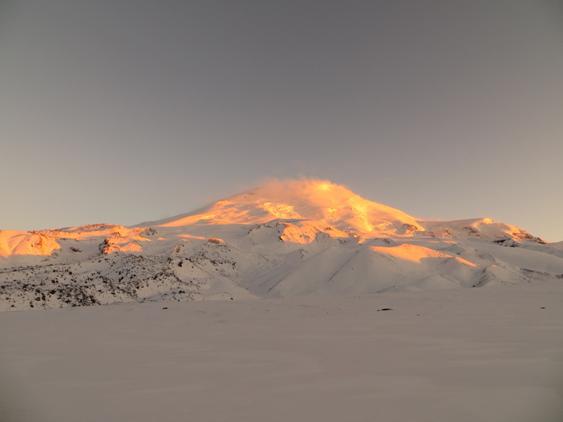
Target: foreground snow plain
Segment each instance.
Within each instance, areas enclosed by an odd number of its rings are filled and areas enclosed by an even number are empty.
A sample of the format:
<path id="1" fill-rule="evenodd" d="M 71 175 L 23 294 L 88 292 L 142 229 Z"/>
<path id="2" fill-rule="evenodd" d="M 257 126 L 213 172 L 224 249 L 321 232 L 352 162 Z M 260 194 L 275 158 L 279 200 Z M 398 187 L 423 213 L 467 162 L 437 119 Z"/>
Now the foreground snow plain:
<path id="1" fill-rule="evenodd" d="M 2 422 L 210 421 L 275 421 L 498 422 L 563 421 L 563 291 L 562 282 L 542 281 L 533 283 L 476 288 L 423 291 L 398 291 L 356 296 L 314 296 L 242 301 L 134 303 L 43 311 L 19 311 L 0 314 L 0 413 Z"/>

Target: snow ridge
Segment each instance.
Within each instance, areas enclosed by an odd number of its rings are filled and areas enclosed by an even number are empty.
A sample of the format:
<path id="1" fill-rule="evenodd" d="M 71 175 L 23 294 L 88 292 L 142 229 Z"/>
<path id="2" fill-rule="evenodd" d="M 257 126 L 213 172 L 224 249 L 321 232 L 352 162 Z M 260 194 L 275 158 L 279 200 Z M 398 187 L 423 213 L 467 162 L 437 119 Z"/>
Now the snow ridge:
<path id="1" fill-rule="evenodd" d="M 192 300 L 214 299 L 229 300 L 314 294 L 350 294 L 373 293 L 390 290 L 419 290 L 470 287 L 563 279 L 563 249 L 560 244 L 548 244 L 518 227 L 485 218 L 450 221 L 423 221 L 395 208 L 365 199 L 343 186 L 329 181 L 305 179 L 269 182 L 250 190 L 219 201 L 201 210 L 160 221 L 129 227 L 104 224 L 29 232 L 0 229 L 0 310 L 35 309 L 98 305 L 127 301 Z"/>

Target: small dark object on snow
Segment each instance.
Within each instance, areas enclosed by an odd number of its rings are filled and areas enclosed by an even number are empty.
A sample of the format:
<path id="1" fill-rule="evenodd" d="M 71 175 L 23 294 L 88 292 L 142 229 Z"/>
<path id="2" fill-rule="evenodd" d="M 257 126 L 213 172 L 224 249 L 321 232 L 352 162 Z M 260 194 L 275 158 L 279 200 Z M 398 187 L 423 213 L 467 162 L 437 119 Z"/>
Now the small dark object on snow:
<path id="1" fill-rule="evenodd" d="M 162 307 L 162 310 L 168 310 L 168 307 Z"/>
<path id="2" fill-rule="evenodd" d="M 393 309 L 391 308 L 382 308 L 377 310 L 378 312 L 381 311 L 390 311 Z"/>

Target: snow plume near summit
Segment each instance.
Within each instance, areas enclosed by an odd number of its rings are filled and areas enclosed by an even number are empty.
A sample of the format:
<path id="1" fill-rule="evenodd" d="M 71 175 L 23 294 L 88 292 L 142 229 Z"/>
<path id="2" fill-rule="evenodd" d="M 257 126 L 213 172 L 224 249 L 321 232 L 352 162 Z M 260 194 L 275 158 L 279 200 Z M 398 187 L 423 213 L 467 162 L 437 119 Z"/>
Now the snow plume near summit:
<path id="1" fill-rule="evenodd" d="M 284 181 L 271 181 L 245 192 L 217 202 L 203 212 L 196 214 L 188 214 L 159 224 L 164 227 L 174 227 L 185 226 L 196 223 L 221 224 L 260 224 L 275 220 L 296 220 L 305 221 L 318 225 L 332 226 L 337 229 L 362 236 L 378 236 L 392 234 L 398 234 L 407 227 L 417 230 L 424 230 L 415 218 L 397 209 L 363 198 L 344 186 L 326 180 L 303 179 Z"/>

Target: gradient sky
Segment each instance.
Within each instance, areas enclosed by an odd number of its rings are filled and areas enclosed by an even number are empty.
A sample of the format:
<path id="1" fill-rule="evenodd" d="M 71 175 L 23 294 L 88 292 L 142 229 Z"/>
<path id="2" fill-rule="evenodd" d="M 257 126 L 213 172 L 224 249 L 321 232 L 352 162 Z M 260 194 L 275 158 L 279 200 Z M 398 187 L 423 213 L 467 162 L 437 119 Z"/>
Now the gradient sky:
<path id="1" fill-rule="evenodd" d="M 418 217 L 442 219 L 488 216 L 521 226 L 549 240 L 563 240 L 563 6 L 558 0 L 330 1 L 47 0 L 0 0 L 0 227 L 23 229 L 53 227 L 99 222 L 132 224 L 185 212 L 269 178 L 306 176 L 332 179 L 373 200 L 392 205 Z"/>

